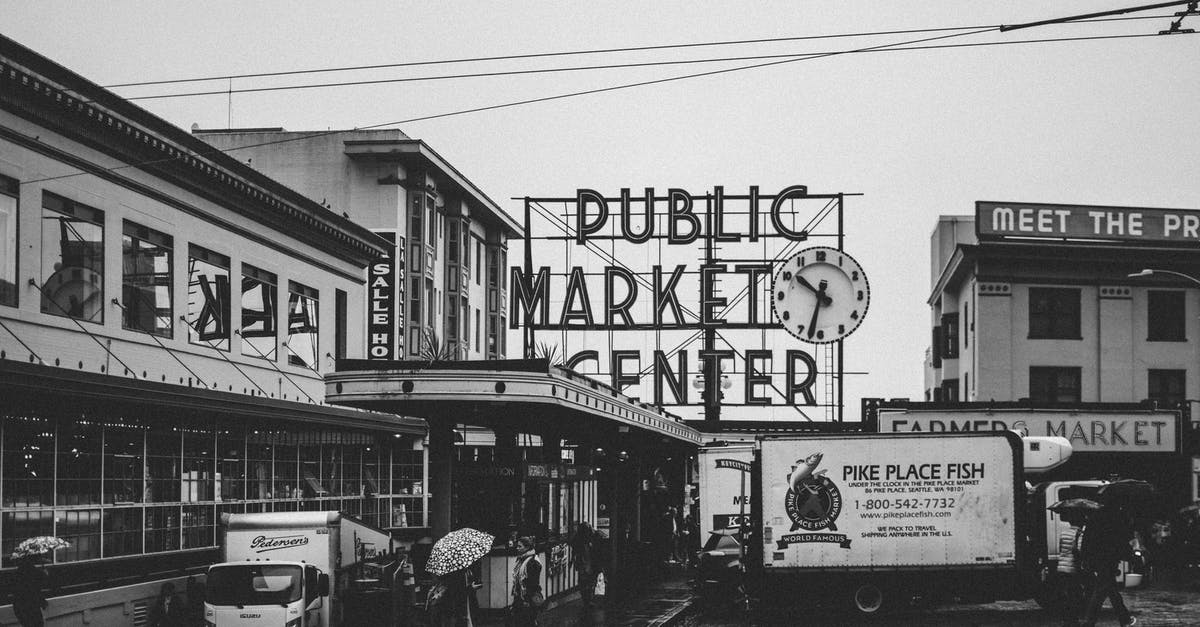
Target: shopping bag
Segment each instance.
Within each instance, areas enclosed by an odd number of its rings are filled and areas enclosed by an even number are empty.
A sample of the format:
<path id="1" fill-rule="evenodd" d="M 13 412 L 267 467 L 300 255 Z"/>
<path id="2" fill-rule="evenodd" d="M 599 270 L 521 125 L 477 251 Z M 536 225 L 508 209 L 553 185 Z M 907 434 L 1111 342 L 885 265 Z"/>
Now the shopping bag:
<path id="1" fill-rule="evenodd" d="M 606 578 L 604 572 L 600 572 L 597 576 L 594 588 L 594 596 L 604 596 L 606 593 Z"/>

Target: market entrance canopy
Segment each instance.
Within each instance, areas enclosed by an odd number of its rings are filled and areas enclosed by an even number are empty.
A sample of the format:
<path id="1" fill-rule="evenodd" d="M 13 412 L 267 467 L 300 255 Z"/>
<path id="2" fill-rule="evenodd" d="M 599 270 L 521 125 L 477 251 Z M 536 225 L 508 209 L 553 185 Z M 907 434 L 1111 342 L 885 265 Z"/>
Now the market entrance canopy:
<path id="1" fill-rule="evenodd" d="M 373 408 L 390 407 L 410 415 L 427 417 L 456 416 L 460 422 L 487 427 L 515 427 L 532 430 L 549 426 L 567 435 L 593 433 L 598 429 L 613 429 L 619 432 L 659 436 L 669 441 L 691 445 L 700 445 L 700 433 L 668 412 L 621 393 L 609 386 L 569 370 L 537 359 L 439 362 L 416 361 L 343 360 L 338 362 L 337 371 L 326 376 L 326 398 L 329 403 Z"/>

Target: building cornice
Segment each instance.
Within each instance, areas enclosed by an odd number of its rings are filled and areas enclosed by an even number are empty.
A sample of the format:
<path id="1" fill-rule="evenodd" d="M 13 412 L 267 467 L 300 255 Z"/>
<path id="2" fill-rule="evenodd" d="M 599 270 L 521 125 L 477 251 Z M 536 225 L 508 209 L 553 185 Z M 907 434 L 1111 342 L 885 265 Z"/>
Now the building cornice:
<path id="1" fill-rule="evenodd" d="M 179 128 L 6 37 L 0 36 L 0 108 L 109 156 L 231 210 L 247 218 L 361 266 L 385 252 L 386 242 L 361 226 L 272 179 Z"/>
<path id="2" fill-rule="evenodd" d="M 460 192 L 472 208 L 472 217 L 478 216 L 475 210 L 481 209 L 488 218 L 500 226 L 512 237 L 522 237 L 524 229 L 493 200 L 422 140 L 397 138 L 380 140 L 348 140 L 344 142 L 346 155 L 355 159 L 372 159 L 384 161 L 397 161 L 409 167 L 436 171 L 436 177 L 444 179 L 451 187 Z"/>

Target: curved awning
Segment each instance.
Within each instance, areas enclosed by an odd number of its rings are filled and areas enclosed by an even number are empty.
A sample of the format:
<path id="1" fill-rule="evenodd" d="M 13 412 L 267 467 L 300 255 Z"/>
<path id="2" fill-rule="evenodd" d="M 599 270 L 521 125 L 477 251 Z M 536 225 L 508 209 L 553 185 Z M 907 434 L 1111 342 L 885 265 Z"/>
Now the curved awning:
<path id="1" fill-rule="evenodd" d="M 568 435 L 599 434 L 611 431 L 661 437 L 676 443 L 700 445 L 701 434 L 674 415 L 625 395 L 602 383 L 564 368 L 550 365 L 546 360 L 500 360 L 445 362 L 345 360 L 338 362 L 337 371 L 326 376 L 326 402 L 402 413 L 432 419 L 444 416 L 466 424 L 527 430 L 550 428 Z"/>

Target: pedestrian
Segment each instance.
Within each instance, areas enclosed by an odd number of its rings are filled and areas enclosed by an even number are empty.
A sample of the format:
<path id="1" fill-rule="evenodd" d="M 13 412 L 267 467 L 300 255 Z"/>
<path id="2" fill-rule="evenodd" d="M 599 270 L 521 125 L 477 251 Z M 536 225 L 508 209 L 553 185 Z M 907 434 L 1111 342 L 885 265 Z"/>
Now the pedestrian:
<path id="1" fill-rule="evenodd" d="M 1069 527 L 1060 533 L 1058 559 L 1056 570 L 1061 597 L 1057 599 L 1061 604 L 1064 626 L 1073 626 L 1078 624 L 1079 616 L 1087 593 L 1090 589 L 1088 579 L 1080 567 L 1079 547 L 1085 518 L 1083 513 L 1063 512 L 1060 518 L 1065 522 L 1069 523 Z"/>
<path id="2" fill-rule="evenodd" d="M 513 627 L 534 627 L 538 625 L 537 616 L 545 602 L 540 581 L 542 566 L 536 555 L 534 537 L 524 536 L 517 541 L 517 548 L 520 553 L 515 563 L 512 575 L 513 585 L 509 612 L 510 622 Z"/>
<path id="3" fill-rule="evenodd" d="M 435 627 L 457 627 L 462 625 L 473 627 L 474 610 L 472 600 L 474 593 L 473 576 L 469 568 L 436 577 L 427 597 L 426 606 L 431 625 Z"/>
<path id="4" fill-rule="evenodd" d="M 159 594 L 150 612 L 148 626 L 153 627 L 178 627 L 185 624 L 186 618 L 186 609 L 183 601 L 177 593 L 174 584 L 169 581 L 161 585 Z"/>
<path id="5" fill-rule="evenodd" d="M 590 525 L 585 520 L 577 523 L 575 532 L 567 542 L 572 551 L 571 560 L 572 564 L 578 575 L 581 596 L 585 609 L 592 606 L 598 570 L 596 560 L 596 537 Z"/>
<path id="6" fill-rule="evenodd" d="M 28 555 L 20 559 L 16 573 L 15 587 L 12 593 L 12 603 L 13 611 L 19 623 L 24 627 L 40 627 L 44 626 L 43 610 L 49 605 L 42 590 L 47 586 L 48 574 L 39 562 L 41 555 Z"/>
<path id="7" fill-rule="evenodd" d="M 1082 617 L 1083 625 L 1095 626 L 1100 609 L 1106 598 L 1110 603 L 1121 625 L 1127 627 L 1138 622 L 1130 614 L 1117 587 L 1115 578 L 1119 571 L 1118 562 L 1131 556 L 1130 541 L 1132 537 L 1132 529 L 1127 514 L 1119 507 L 1109 505 L 1102 508 L 1091 515 L 1084 527 L 1080 542 L 1080 566 L 1089 578 L 1090 590 Z"/>

